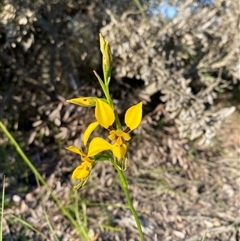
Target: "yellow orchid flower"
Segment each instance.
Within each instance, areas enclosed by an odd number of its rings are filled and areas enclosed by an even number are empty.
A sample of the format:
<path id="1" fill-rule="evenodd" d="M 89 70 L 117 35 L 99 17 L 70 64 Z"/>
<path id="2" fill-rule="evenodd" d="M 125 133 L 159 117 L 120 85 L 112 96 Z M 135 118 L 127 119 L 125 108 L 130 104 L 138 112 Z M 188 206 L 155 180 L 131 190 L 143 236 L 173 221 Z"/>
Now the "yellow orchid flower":
<path id="1" fill-rule="evenodd" d="M 127 146 L 125 142 L 130 140 L 131 138 L 129 133 L 140 125 L 142 118 L 142 102 L 139 103 L 131 107 L 126 111 L 125 118 L 126 129 L 122 130 L 118 129 L 116 131 L 113 127 L 113 124 L 116 119 L 113 110 L 108 104 L 99 99 L 96 100 L 95 115 L 97 121 L 90 124 L 86 130 L 84 134 L 84 145 L 86 145 L 90 135 L 97 126 L 100 125 L 109 131 L 109 135 L 108 138 L 114 143 L 110 147 L 108 142 L 102 138 L 98 137 L 98 139 L 94 138 L 94 145 L 98 146 L 98 152 L 103 151 L 102 148 L 107 151 L 106 147 L 107 148 L 111 149 L 113 153 L 116 158 L 120 159 L 124 157 L 127 151 Z"/>
<path id="2" fill-rule="evenodd" d="M 80 165 L 76 167 L 72 174 L 72 179 L 76 180 L 77 184 L 73 187 L 76 189 L 78 189 L 82 188 L 87 181 L 91 172 L 94 161 L 85 154 L 80 147 L 70 146 L 65 148 L 70 151 L 80 155 L 82 162 Z"/>
<path id="3" fill-rule="evenodd" d="M 111 148 L 111 145 L 108 143 L 107 142 L 99 148 L 98 147 L 98 138 L 94 138 L 90 143 L 89 147 L 88 154 L 86 154 L 82 151 L 81 147 L 77 147 L 73 146 L 66 147 L 66 149 L 70 151 L 80 155 L 82 161 L 80 165 L 76 167 L 72 174 L 72 179 L 78 180 L 77 181 L 77 185 L 74 186 L 75 189 L 81 189 L 88 179 L 92 169 L 94 162 L 95 161 L 91 158 L 90 157 L 94 156 L 100 152 Z"/>

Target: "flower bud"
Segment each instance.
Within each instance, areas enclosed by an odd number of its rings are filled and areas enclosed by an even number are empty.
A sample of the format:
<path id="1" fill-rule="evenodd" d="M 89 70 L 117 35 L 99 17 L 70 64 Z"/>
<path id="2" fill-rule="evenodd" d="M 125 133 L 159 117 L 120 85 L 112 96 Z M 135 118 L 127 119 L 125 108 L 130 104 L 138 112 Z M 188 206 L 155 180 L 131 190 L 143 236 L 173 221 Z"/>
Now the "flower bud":
<path id="1" fill-rule="evenodd" d="M 74 98 L 66 101 L 69 103 L 79 105 L 85 107 L 91 107 L 95 106 L 96 102 L 96 99 L 98 98 L 94 97 L 77 97 L 79 98 Z"/>
<path id="2" fill-rule="evenodd" d="M 111 51 L 109 42 L 105 41 L 105 40 L 101 33 L 99 34 L 100 38 L 100 49 L 102 53 L 103 56 L 102 61 L 103 70 L 104 74 L 104 78 L 105 84 L 109 84 L 109 82 L 111 75 L 112 66 L 113 60 Z"/>

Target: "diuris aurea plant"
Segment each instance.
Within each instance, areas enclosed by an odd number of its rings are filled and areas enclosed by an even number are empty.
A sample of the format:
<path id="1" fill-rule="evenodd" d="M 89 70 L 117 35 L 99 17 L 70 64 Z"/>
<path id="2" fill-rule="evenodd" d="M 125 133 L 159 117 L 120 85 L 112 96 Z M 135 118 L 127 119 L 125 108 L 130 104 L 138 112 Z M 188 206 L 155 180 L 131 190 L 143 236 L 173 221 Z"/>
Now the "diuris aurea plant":
<path id="1" fill-rule="evenodd" d="M 127 153 L 128 151 L 127 142 L 131 139 L 130 132 L 137 128 L 140 124 L 142 119 L 142 102 L 132 106 L 126 111 L 124 120 L 125 124 L 125 128 L 120 121 L 109 92 L 109 86 L 111 78 L 111 73 L 113 62 L 112 54 L 111 52 L 109 43 L 105 40 L 100 33 L 100 49 L 102 53 L 102 63 L 104 82 L 94 70 L 94 73 L 98 80 L 105 96 L 104 98 L 90 97 L 80 97 L 68 100 L 67 102 L 85 107 L 95 107 L 95 116 L 96 120 L 91 123 L 86 129 L 83 135 L 84 148 L 72 146 L 67 147 L 68 150 L 77 154 L 80 156 L 81 161 L 80 165 L 76 167 L 72 174 L 73 179 L 77 180 L 77 185 L 75 185 L 75 189 L 82 188 L 88 179 L 95 162 L 102 160 L 109 160 L 117 171 L 129 205 L 129 207 L 133 214 L 140 234 L 140 240 L 144 240 L 142 231 L 140 221 L 134 208 L 129 194 L 127 182 L 123 173 L 127 168 Z M 109 131 L 107 140 L 101 137 L 95 137 L 88 143 L 89 140 L 92 133 L 99 125 Z M 82 150 L 87 150 L 86 153 Z"/>
<path id="2" fill-rule="evenodd" d="M 142 102 L 132 106 L 126 111 L 124 121 L 126 126 L 123 130 L 123 125 L 120 123 L 117 112 L 114 107 L 109 91 L 109 87 L 112 64 L 112 56 L 109 43 L 105 41 L 100 33 L 100 48 L 103 55 L 103 65 L 104 81 L 94 72 L 98 79 L 102 88 L 106 98 L 88 97 L 80 97 L 68 100 L 67 102 L 85 107 L 95 107 L 95 116 L 96 120 L 89 125 L 85 131 L 83 137 L 84 148 L 89 150 L 87 154 L 85 154 L 80 147 L 75 147 L 73 146 L 67 147 L 67 149 L 80 155 L 82 163 L 75 169 L 71 177 L 80 181 L 76 187 L 81 187 L 85 184 L 92 169 L 93 163 L 98 160 L 94 156 L 107 150 L 112 152 L 112 159 L 118 164 L 120 163 L 119 167 L 126 171 L 127 165 L 127 141 L 131 140 L 130 132 L 135 129 L 140 125 L 142 118 Z M 99 125 L 108 130 L 108 141 L 101 137 L 97 137 L 93 138 L 88 147 L 87 145 L 91 134 Z"/>

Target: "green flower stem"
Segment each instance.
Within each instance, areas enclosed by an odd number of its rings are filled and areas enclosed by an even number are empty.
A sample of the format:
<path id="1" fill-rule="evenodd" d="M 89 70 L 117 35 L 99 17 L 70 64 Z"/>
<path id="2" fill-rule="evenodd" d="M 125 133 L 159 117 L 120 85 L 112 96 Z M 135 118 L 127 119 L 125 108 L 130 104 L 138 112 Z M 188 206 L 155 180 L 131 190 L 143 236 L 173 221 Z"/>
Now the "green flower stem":
<path id="1" fill-rule="evenodd" d="M 115 119 L 116 121 L 116 125 L 117 129 L 122 130 L 123 130 L 121 123 L 119 119 L 119 118 L 118 114 L 116 110 L 114 110 Z"/>
<path id="2" fill-rule="evenodd" d="M 109 93 L 109 85 L 105 85 L 105 92 L 104 92 L 107 99 L 109 105 L 113 108 L 114 108 L 113 103 L 111 97 Z"/>
<path id="3" fill-rule="evenodd" d="M 129 193 L 127 181 L 122 170 L 116 165 L 114 161 L 112 162 L 114 166 L 118 173 L 120 179 L 121 185 L 123 190 L 128 203 L 130 209 L 135 219 L 135 220 L 138 230 L 140 238 L 141 241 L 144 241 L 144 237 L 141 225 L 140 220 L 136 211 L 134 207 Z"/>
<path id="4" fill-rule="evenodd" d="M 84 240 L 89 241 L 90 239 L 88 235 L 86 230 L 75 221 L 69 212 L 63 205 L 57 197 L 52 191 L 41 175 L 36 169 L 34 166 L 22 150 L 21 148 L 15 140 L 14 138 L 9 132 L 2 122 L 0 120 L 0 127 L 3 131 L 5 135 L 9 138 L 10 142 L 14 145 L 17 151 L 24 161 L 32 171 L 36 177 L 45 187 L 50 194 L 52 198 L 56 203 L 58 205 L 62 212 L 69 220 L 71 222 L 82 237 Z"/>

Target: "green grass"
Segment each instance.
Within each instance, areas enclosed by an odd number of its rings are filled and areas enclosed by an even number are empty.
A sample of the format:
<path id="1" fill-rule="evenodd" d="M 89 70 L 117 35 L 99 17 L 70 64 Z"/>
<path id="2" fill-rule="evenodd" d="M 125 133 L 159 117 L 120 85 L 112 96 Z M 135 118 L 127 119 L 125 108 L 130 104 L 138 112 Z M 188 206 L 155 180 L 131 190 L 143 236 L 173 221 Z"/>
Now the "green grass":
<path id="1" fill-rule="evenodd" d="M 15 216 L 16 215 L 11 215 L 8 217 L 8 221 L 14 225 L 14 222 L 17 222 L 21 224 L 26 230 L 30 230 L 42 237 L 45 240 L 49 240 L 47 236 L 42 233 L 42 232 L 35 228 L 35 227 L 25 220 L 23 218 Z M 24 236 L 24 233 L 23 233 L 20 235 Z M 23 238 L 25 237 L 21 237 Z"/>
<path id="2" fill-rule="evenodd" d="M 2 122 L 0 120 L 0 128 L 3 132 L 8 138 L 10 143 L 15 147 L 17 153 L 18 153 L 22 160 L 35 176 L 37 182 L 44 186 L 49 193 L 51 197 L 57 205 L 62 213 L 69 221 L 74 227 L 79 234 L 83 241 L 84 240 L 89 241 L 90 239 L 88 234 L 87 221 L 86 207 L 84 203 L 81 203 L 81 205 L 83 216 L 82 221 L 80 218 L 78 201 L 75 202 L 74 215 L 69 211 L 69 207 L 65 207 L 63 203 L 59 199 L 53 192 L 53 191 L 48 185 L 44 179 L 32 163 L 25 154 L 20 146 Z M 35 228 L 29 223 L 23 219 L 12 215 L 10 219 L 20 222 L 26 229 L 30 229 L 35 232 L 39 233 L 39 231 Z M 45 211 L 45 216 L 51 233 L 54 238 L 54 240 L 58 240 L 51 223 L 49 217 Z M 4 191 L 2 195 L 2 200 L 1 225 L 2 225 L 3 221 L 4 196 Z M 6 153 L 2 158 L 6 160 L 7 156 Z M 1 227 L 1 238 L 3 233 L 3 228 Z M 78 200 L 78 196 L 76 194 L 75 198 Z M 40 233 L 44 236 L 41 232 Z M 8 168 L 5 169 L 8 170 Z"/>

